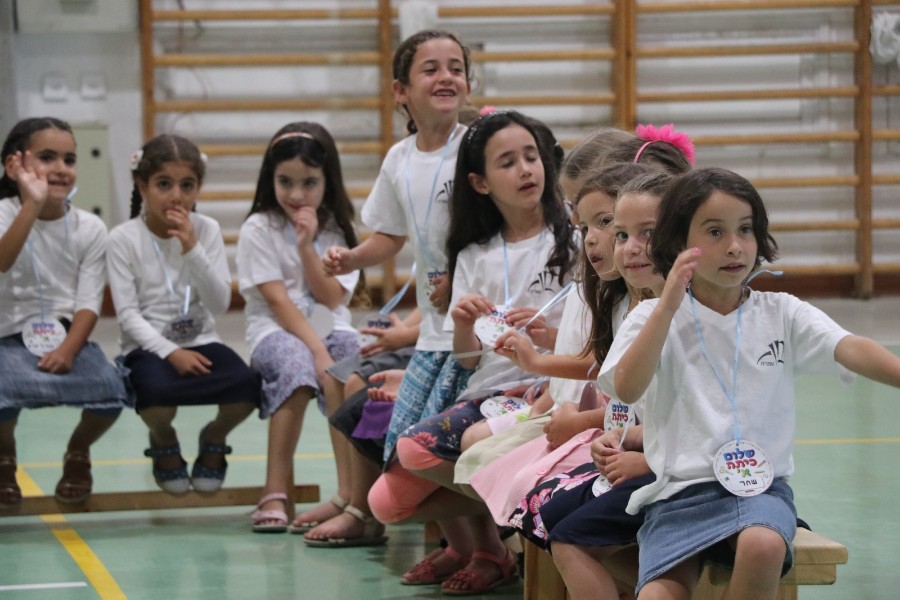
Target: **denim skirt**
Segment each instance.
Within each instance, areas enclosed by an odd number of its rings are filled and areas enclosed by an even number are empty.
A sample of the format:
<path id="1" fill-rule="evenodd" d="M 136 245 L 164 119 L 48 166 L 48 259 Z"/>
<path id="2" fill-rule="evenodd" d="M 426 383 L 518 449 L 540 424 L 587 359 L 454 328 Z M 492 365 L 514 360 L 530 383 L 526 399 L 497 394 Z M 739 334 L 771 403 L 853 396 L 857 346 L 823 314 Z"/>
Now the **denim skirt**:
<path id="1" fill-rule="evenodd" d="M 793 563 L 793 541 L 797 524 L 797 518 L 792 491 L 784 478 L 777 478 L 764 493 L 751 497 L 739 497 L 732 494 L 716 481 L 694 485 L 667 499 L 646 506 L 645 521 L 637 535 L 640 551 L 640 564 L 637 590 L 689 558 L 699 556 L 701 565 L 711 563 L 727 568 L 733 568 L 734 553 L 727 539 L 752 525 L 766 527 L 780 534 L 786 545 L 782 576 L 790 569 Z"/>
<path id="2" fill-rule="evenodd" d="M 38 408 L 52 406 L 69 406 L 79 408 L 103 409 L 133 406 L 135 400 L 126 391 L 125 378 L 128 371 L 113 364 L 107 359 L 98 345 L 89 341 L 77 354 L 70 372 L 63 374 L 52 374 L 39 370 L 37 366 L 39 359 L 24 346 L 20 334 L 0 338 L 0 409 Z"/>

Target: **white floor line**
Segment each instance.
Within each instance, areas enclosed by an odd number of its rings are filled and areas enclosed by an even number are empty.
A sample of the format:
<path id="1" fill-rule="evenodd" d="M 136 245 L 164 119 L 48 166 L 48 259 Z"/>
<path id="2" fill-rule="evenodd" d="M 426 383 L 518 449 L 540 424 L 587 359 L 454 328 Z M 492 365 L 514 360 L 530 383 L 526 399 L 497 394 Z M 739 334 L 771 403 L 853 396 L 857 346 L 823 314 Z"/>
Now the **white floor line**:
<path id="1" fill-rule="evenodd" d="M 9 591 L 32 590 L 51 589 L 74 588 L 87 587 L 87 583 L 83 581 L 76 581 L 72 582 L 51 583 L 39 584 L 28 584 L 16 585 L 0 586 L 0 592 Z"/>

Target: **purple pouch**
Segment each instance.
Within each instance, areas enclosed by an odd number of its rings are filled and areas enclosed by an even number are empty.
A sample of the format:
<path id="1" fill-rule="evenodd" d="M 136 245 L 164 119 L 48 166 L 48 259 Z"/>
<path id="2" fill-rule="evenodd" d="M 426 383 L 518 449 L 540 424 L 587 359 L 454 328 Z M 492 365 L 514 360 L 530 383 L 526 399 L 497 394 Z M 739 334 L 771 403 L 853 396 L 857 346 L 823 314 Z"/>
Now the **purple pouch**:
<path id="1" fill-rule="evenodd" d="M 391 402 L 367 400 L 363 406 L 362 417 L 356 427 L 352 432 L 352 436 L 359 439 L 371 439 L 376 440 L 385 438 L 395 403 Z"/>

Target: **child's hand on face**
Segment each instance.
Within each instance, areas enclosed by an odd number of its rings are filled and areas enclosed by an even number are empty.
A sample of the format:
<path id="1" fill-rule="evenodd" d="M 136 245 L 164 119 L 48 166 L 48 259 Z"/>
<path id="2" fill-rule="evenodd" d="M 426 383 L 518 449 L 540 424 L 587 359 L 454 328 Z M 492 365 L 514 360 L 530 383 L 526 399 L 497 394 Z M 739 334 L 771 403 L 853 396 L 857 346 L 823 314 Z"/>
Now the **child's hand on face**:
<path id="1" fill-rule="evenodd" d="M 24 153 L 17 152 L 9 158 L 8 172 L 11 179 L 16 182 L 19 192 L 19 197 L 23 203 L 28 202 L 34 203 L 39 211 L 42 208 L 49 196 L 49 185 L 45 174 L 38 174 L 33 167 L 33 158 L 29 150 Z"/>
<path id="2" fill-rule="evenodd" d="M 475 294 L 468 294 L 461 298 L 451 311 L 451 316 L 456 327 L 461 328 L 472 329 L 476 320 L 483 315 L 490 315 L 495 306 L 488 299 L 483 296 Z"/>
<path id="3" fill-rule="evenodd" d="M 694 271 L 697 266 L 701 250 L 697 248 L 688 248 L 680 253 L 675 260 L 666 280 L 665 286 L 659 303 L 673 312 L 679 307 L 689 285 Z"/>
<path id="4" fill-rule="evenodd" d="M 316 210 L 309 206 L 303 206 L 293 214 L 293 222 L 296 233 L 298 248 L 310 244 L 314 241 L 318 227 L 318 220 Z"/>
<path id="5" fill-rule="evenodd" d="M 331 246 L 326 252 L 322 259 L 324 270 L 326 274 L 330 276 L 341 275 L 349 273 L 353 270 L 349 265 L 351 257 L 351 250 L 345 247 Z"/>
<path id="6" fill-rule="evenodd" d="M 433 279 L 434 289 L 429 298 L 429 300 L 439 313 L 443 314 L 447 312 L 449 305 L 451 292 L 449 279 L 447 275 L 441 275 Z"/>
<path id="7" fill-rule="evenodd" d="M 169 224 L 168 235 L 180 240 L 182 247 L 182 255 L 190 252 L 195 246 L 197 242 L 196 234 L 188 211 L 183 206 L 178 206 L 166 210 L 166 218 Z"/>
<path id="8" fill-rule="evenodd" d="M 184 376 L 189 375 L 205 375 L 209 374 L 212 363 L 208 358 L 198 352 L 183 348 L 179 348 L 166 357 L 180 375 Z"/>

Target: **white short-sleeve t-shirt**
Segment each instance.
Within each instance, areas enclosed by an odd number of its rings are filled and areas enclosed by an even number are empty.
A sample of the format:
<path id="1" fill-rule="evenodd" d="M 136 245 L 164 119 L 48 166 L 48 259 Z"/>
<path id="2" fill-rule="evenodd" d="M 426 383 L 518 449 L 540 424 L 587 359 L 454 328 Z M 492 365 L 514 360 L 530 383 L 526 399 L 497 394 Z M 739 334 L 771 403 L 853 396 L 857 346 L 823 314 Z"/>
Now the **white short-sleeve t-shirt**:
<path id="1" fill-rule="evenodd" d="M 280 216 L 270 213 L 256 213 L 249 216 L 240 229 L 236 260 L 239 280 L 239 288 L 246 301 L 247 339 L 251 352 L 268 335 L 282 329 L 268 303 L 259 291 L 257 285 L 273 281 L 283 281 L 289 297 L 295 306 L 303 310 L 315 303 L 304 277 L 303 266 L 296 245 L 293 225 Z M 334 331 L 353 332 L 350 312 L 347 305 L 359 280 L 359 270 L 336 278 L 346 292 L 344 302 L 332 310 L 334 318 Z M 347 241 L 342 232 L 332 221 L 319 228 L 315 242 L 316 252 L 320 257 L 332 245 L 347 246 Z"/>
<path id="2" fill-rule="evenodd" d="M 506 244 L 507 260 L 504 260 L 504 241 L 501 235 L 496 235 L 485 244 L 470 244 L 459 253 L 453 280 L 451 307 L 464 295 L 474 293 L 484 296 L 496 305 L 506 304 L 510 307 L 531 307 L 539 309 L 551 300 L 562 288 L 558 276 L 554 276 L 545 265 L 554 248 L 555 241 L 552 231 L 544 229 L 540 234 L 518 242 Z M 477 390 L 508 383 L 531 376 L 507 359 L 492 352 L 484 355 L 469 380 L 467 390 Z M 544 314 L 548 325 L 555 327 L 559 325 L 563 308 L 561 302 Z M 452 333 L 454 324 L 448 313 L 444 325 L 445 330 Z M 507 300 L 504 272 L 509 274 L 509 297 Z"/>
<path id="3" fill-rule="evenodd" d="M 380 172 L 361 212 L 362 222 L 371 230 L 385 234 L 408 237 L 412 245 L 416 266 L 415 274 L 417 306 L 423 315 L 416 349 L 428 351 L 451 351 L 453 338 L 442 329 L 444 316 L 438 313 L 429 300 L 426 282 L 438 272 L 442 273 L 447 271 L 446 240 L 449 218 L 448 206 L 452 191 L 457 153 L 465 128 L 459 125 L 455 135 L 444 148 L 431 152 L 422 152 L 416 148 L 416 134 L 395 144 L 384 159 Z"/>
<path id="4" fill-rule="evenodd" d="M 734 413 L 711 367 L 731 388 L 738 310 L 724 316 L 696 302 L 695 307 L 710 364 L 702 353 L 689 298 L 687 294 L 673 319 L 655 375 L 644 396 L 644 452 L 657 480 L 633 493 L 627 511 L 634 515 L 642 506 L 668 498 L 691 485 L 715 480 L 712 468 L 714 453 L 733 438 Z M 773 464 L 776 477 L 789 477 L 793 472 L 792 448 L 795 428 L 794 377 L 800 372 L 835 373 L 847 384 L 855 376 L 834 361 L 836 343 L 849 334 L 820 310 L 788 294 L 751 291 L 742 308 L 736 403 L 742 438 L 761 446 Z M 616 366 L 649 317 L 658 300 L 645 300 L 634 309 L 621 327 L 599 375 L 603 389 L 615 398 L 614 377 Z"/>

